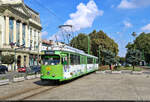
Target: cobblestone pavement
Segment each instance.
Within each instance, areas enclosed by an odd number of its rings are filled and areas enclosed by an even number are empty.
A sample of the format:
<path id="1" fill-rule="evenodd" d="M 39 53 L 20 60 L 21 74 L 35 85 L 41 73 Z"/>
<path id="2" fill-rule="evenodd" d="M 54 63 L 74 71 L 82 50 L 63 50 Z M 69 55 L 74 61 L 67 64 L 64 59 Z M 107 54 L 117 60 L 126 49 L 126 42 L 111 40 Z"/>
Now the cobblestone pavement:
<path id="1" fill-rule="evenodd" d="M 150 81 L 150 75 L 141 75 L 121 74 L 97 74 L 94 73 L 87 75 L 72 81 L 66 84 L 61 85 L 58 87 L 51 90 L 45 91 L 28 98 L 28 100 L 150 100 L 150 87 L 149 89 Z M 32 80 L 28 80 L 21 82 L 17 83 L 13 83 L 9 85 L 1 86 L 0 87 L 0 97 L 6 96 L 10 94 L 16 93 L 20 91 L 25 90 L 39 86 L 43 86 L 43 88 L 45 84 L 41 83 L 40 78 Z M 47 87 L 54 87 L 50 84 L 46 84 Z"/>
<path id="2" fill-rule="evenodd" d="M 40 94 L 33 97 L 29 98 L 29 100 L 150 100 L 150 77 L 149 75 L 139 75 L 121 74 L 98 74 L 93 73 L 93 74 L 88 75 L 73 81 L 68 84 L 62 86 L 46 92 Z"/>

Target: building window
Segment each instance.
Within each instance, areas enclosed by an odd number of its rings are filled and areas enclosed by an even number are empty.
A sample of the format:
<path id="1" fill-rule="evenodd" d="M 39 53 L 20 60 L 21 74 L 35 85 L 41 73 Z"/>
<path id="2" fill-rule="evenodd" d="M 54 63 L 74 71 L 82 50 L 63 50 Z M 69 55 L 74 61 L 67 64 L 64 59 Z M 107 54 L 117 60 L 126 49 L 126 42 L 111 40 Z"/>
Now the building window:
<path id="1" fill-rule="evenodd" d="M 5 29 L 4 31 L 4 43 L 6 43 L 6 31 Z M 6 17 L 4 15 L 4 19 L 5 23 L 4 21 L 4 26 L 6 30 Z"/>
<path id="2" fill-rule="evenodd" d="M 16 40 L 18 47 L 20 44 L 20 24 L 18 20 L 16 23 Z"/>
<path id="3" fill-rule="evenodd" d="M 32 28 L 30 28 L 30 46 L 32 49 Z"/>
<path id="4" fill-rule="evenodd" d="M 23 33 L 22 38 L 22 44 L 25 45 L 25 24 L 23 24 L 22 29 L 22 35 Z"/>
<path id="5" fill-rule="evenodd" d="M 9 20 L 9 43 L 13 42 L 13 19 L 11 17 Z"/>
<path id="6" fill-rule="evenodd" d="M 36 50 L 36 30 L 34 30 L 34 50 Z"/>

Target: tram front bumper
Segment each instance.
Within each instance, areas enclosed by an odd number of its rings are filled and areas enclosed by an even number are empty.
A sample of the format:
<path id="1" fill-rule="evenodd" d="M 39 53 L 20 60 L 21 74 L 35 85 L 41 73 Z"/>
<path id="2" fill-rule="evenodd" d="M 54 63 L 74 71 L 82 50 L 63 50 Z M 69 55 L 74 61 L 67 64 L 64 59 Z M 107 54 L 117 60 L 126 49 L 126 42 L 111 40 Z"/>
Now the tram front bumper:
<path id="1" fill-rule="evenodd" d="M 47 79 L 54 80 L 58 80 L 62 79 L 62 77 L 52 76 L 42 76 L 39 78 L 43 79 Z"/>

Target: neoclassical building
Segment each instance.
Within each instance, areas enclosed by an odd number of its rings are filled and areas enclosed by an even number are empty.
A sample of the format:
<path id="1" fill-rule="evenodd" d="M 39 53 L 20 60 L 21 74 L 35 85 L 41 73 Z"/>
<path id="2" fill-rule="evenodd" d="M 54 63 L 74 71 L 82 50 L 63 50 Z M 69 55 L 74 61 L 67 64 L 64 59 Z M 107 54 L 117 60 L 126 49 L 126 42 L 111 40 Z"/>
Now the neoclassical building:
<path id="1" fill-rule="evenodd" d="M 26 5 L 23 0 L 0 0 L 0 55 L 5 55 L 10 54 L 15 55 L 16 61 L 15 60 L 14 64 L 10 65 L 9 70 L 15 70 L 19 67 L 24 67 L 24 66 L 28 67 L 30 66 L 37 65 L 39 61 L 41 49 L 41 32 L 42 26 L 41 26 L 39 13 L 35 11 Z"/>

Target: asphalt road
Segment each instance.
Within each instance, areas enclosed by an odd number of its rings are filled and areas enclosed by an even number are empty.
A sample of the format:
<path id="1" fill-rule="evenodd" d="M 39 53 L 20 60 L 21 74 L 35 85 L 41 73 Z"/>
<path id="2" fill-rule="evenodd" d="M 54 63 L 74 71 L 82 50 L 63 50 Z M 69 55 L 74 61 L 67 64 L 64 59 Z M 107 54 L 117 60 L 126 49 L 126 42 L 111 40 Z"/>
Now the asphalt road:
<path id="1" fill-rule="evenodd" d="M 72 81 L 58 86 L 50 83 L 43 84 L 40 80 L 41 79 L 28 80 L 21 82 L 17 83 L 13 83 L 9 85 L 4 86 L 0 86 L 0 93 L 4 93 L 0 95 L 0 99 L 3 100 L 3 98 L 7 99 L 6 95 L 7 96 L 11 95 L 11 99 L 10 97 L 9 100 L 18 100 L 22 99 L 29 100 L 150 100 L 150 75 L 143 74 L 139 75 L 125 74 L 99 74 L 94 73 L 90 74 Z M 32 89 L 31 90 L 31 91 L 28 90 Z"/>
<path id="2" fill-rule="evenodd" d="M 73 81 L 67 84 L 62 86 L 45 92 L 29 98 L 29 100 L 150 100 L 150 76 L 148 75 L 141 75 L 119 74 L 97 74 L 93 73 L 93 74 L 88 75 Z"/>

